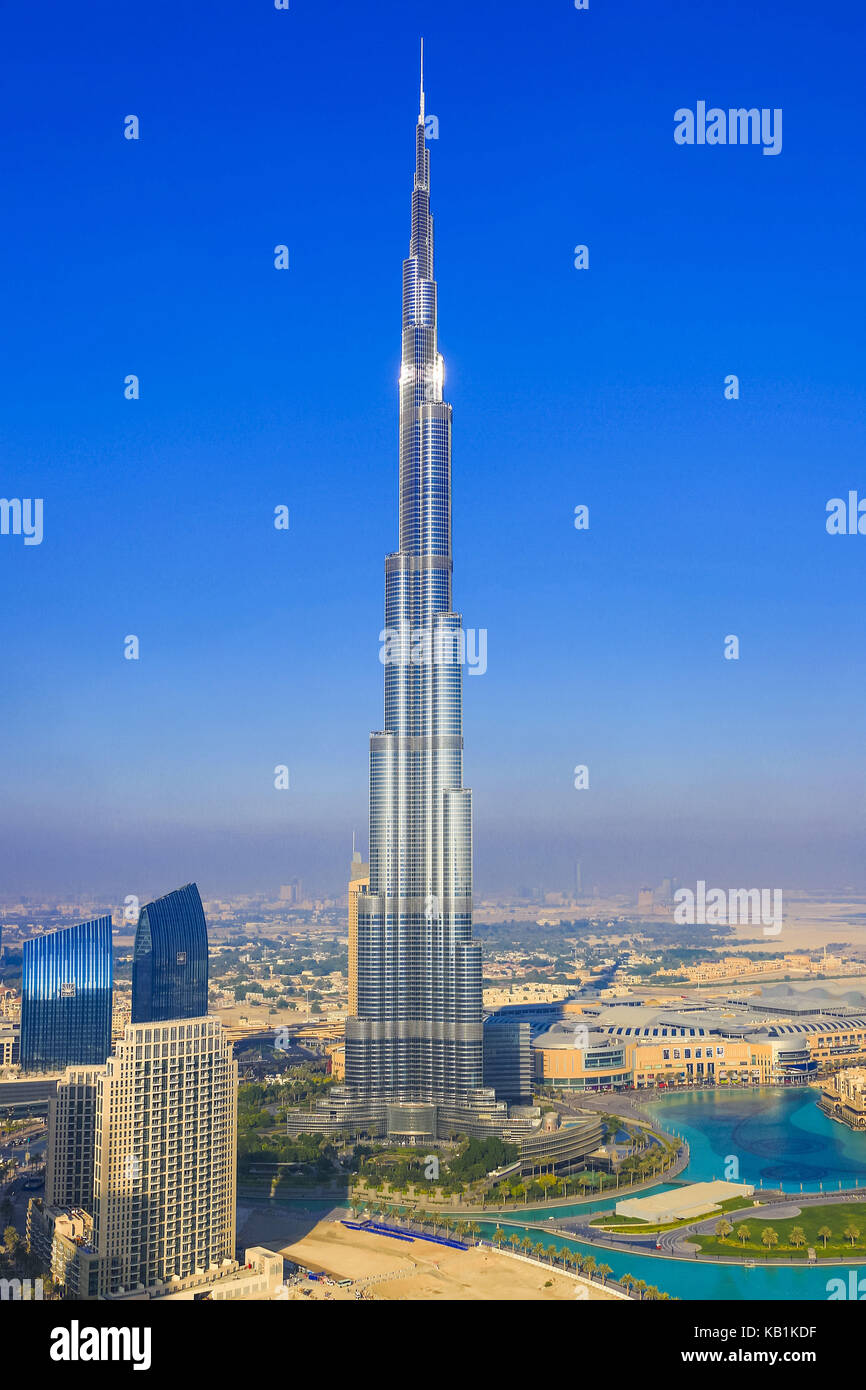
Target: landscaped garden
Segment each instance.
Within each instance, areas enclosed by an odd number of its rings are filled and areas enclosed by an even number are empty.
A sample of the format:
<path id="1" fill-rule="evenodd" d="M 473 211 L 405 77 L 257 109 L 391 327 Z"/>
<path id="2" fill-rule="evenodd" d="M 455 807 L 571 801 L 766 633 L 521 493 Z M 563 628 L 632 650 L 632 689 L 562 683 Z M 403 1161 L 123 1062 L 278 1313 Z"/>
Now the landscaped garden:
<path id="1" fill-rule="evenodd" d="M 716 1224 L 712 1233 L 694 1235 L 693 1239 L 705 1254 L 731 1255 L 739 1253 L 752 1258 L 808 1258 L 809 1247 L 813 1248 L 818 1258 L 866 1258 L 866 1204 L 843 1203 L 802 1207 L 797 1216 L 788 1218 L 765 1218 L 757 1208 L 754 1217 L 733 1223 L 723 1217 Z"/>

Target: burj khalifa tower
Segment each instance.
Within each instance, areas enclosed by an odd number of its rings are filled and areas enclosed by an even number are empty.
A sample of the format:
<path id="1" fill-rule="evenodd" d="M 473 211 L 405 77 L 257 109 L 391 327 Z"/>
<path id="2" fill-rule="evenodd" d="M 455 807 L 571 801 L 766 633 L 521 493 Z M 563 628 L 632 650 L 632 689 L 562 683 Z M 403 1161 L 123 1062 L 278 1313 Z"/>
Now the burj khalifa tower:
<path id="1" fill-rule="evenodd" d="M 384 677 L 384 729 L 370 736 L 370 884 L 358 901 L 357 1016 L 346 1019 L 346 1084 L 352 1099 L 386 1107 L 388 1133 L 420 1138 L 467 1119 L 467 1112 L 487 1112 L 488 1123 L 503 1109 L 483 1087 L 481 954 L 472 937 L 472 858 L 471 791 L 463 786 L 462 674 L 465 635 L 452 601 L 451 485 L 452 406 L 443 399 L 444 363 L 438 348 L 433 222 L 430 210 L 430 155 L 427 147 L 422 45 L 420 108 L 415 130 L 415 166 L 409 251 L 402 274 L 402 349 L 399 385 L 399 547 L 385 560 L 385 628 L 380 637 Z"/>

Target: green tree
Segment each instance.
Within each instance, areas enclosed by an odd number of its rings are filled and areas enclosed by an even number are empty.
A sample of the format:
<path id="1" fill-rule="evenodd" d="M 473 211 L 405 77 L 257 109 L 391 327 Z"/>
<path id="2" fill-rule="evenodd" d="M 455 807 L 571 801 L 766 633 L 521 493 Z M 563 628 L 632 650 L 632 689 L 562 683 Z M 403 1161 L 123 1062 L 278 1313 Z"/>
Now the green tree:
<path id="1" fill-rule="evenodd" d="M 751 1240 L 751 1231 L 749 1225 L 745 1223 L 738 1223 L 736 1230 L 737 1237 L 743 1245 Z"/>
<path id="2" fill-rule="evenodd" d="M 801 1226 L 796 1226 L 791 1229 L 789 1240 L 791 1245 L 798 1249 L 802 1247 L 806 1242 L 806 1236 L 805 1232 Z"/>
<path id="3" fill-rule="evenodd" d="M 859 1227 L 852 1223 L 850 1223 L 845 1228 L 843 1233 L 846 1239 L 848 1239 L 853 1247 L 856 1241 L 858 1241 L 861 1233 Z"/>
<path id="4" fill-rule="evenodd" d="M 817 1233 L 823 1242 L 823 1247 L 826 1251 L 827 1240 L 832 1237 L 832 1231 L 826 1224 L 819 1228 Z"/>
<path id="5" fill-rule="evenodd" d="M 723 1218 L 716 1223 L 715 1230 L 715 1234 L 720 1240 L 724 1241 L 728 1235 L 732 1232 L 733 1228 L 731 1224 L 727 1219 Z"/>
<path id="6" fill-rule="evenodd" d="M 768 1226 L 763 1229 L 761 1235 L 761 1240 L 765 1247 L 769 1250 L 775 1247 L 778 1243 L 779 1239 L 778 1232 L 772 1227 Z"/>

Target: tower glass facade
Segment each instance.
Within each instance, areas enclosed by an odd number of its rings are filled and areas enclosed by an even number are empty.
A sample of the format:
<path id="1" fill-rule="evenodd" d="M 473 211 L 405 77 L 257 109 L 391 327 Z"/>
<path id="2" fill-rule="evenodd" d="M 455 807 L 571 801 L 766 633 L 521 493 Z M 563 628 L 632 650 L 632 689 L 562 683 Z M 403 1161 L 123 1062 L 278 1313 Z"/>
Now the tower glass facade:
<path id="1" fill-rule="evenodd" d="M 421 107 L 415 130 L 415 163 L 409 254 L 402 266 L 402 352 L 399 385 L 399 549 L 385 561 L 384 728 L 370 736 L 370 890 L 358 897 L 357 1016 L 346 1019 L 346 1083 L 357 1099 L 432 1106 L 472 1104 L 483 1084 L 481 956 L 472 938 L 471 792 L 462 785 L 462 619 L 452 606 L 451 500 L 451 406 L 443 398 L 444 366 L 437 339 L 437 291 L 433 261 L 433 228 L 422 78 Z"/>
<path id="2" fill-rule="evenodd" d="M 111 918 L 107 916 L 24 941 L 23 952 L 20 1063 L 24 1071 L 53 1071 L 76 1065 L 101 1065 L 109 1055 L 111 1039 L 112 967 Z"/>
<path id="3" fill-rule="evenodd" d="M 134 945 L 132 1007 L 131 1022 L 136 1023 L 205 1016 L 207 1011 L 208 967 L 207 926 L 199 893 L 195 884 L 189 884 L 146 905 L 140 912 Z"/>

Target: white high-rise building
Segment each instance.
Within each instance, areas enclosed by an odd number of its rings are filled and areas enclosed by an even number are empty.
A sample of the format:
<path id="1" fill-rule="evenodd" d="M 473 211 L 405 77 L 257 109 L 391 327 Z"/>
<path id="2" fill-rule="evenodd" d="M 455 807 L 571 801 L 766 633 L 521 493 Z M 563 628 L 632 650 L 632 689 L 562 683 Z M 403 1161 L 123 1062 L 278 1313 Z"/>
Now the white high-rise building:
<path id="1" fill-rule="evenodd" d="M 45 1204 L 49 1207 L 82 1208 L 88 1212 L 92 1210 L 96 1124 L 96 1104 L 99 1081 L 105 1070 L 104 1066 L 92 1067 L 69 1067 L 58 1082 L 56 1091 L 49 1103 L 48 1139 L 46 1158 Z"/>
<path id="2" fill-rule="evenodd" d="M 233 1060 L 231 1043 L 217 1018 L 205 1017 L 128 1025 L 98 1080 L 93 1205 L 94 1243 L 99 1259 L 100 1294 L 158 1285 L 200 1271 L 207 1272 L 235 1259 L 235 1227 L 237 1111 L 237 1063 Z"/>

